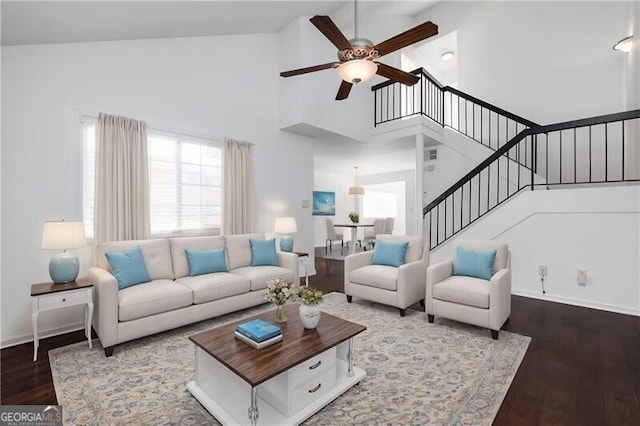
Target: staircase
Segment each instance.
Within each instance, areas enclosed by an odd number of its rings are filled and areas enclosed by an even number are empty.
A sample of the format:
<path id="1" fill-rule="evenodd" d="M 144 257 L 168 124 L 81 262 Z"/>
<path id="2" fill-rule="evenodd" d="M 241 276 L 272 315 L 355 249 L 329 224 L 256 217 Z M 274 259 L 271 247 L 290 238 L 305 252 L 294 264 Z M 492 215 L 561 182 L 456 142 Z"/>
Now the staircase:
<path id="1" fill-rule="evenodd" d="M 431 250 L 439 246 L 524 190 L 547 189 L 575 186 L 613 185 L 639 181 L 640 110 L 636 110 L 542 126 L 497 107 L 449 86 L 444 86 L 420 67 L 412 72 L 420 77 L 419 83 L 410 87 L 389 81 L 372 87 L 375 105 L 374 120 L 375 126 L 416 116 L 426 117 L 443 127 L 447 127 L 491 149 L 493 153 L 423 208 L 424 228 L 428 232 Z"/>

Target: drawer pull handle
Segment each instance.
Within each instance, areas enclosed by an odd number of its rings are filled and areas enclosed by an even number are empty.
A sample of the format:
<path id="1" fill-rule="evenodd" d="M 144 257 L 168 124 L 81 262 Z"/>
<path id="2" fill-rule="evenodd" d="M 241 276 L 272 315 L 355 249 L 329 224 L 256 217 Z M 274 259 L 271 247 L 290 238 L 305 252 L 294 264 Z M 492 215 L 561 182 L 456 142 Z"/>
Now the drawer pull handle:
<path id="1" fill-rule="evenodd" d="M 309 393 L 313 393 L 317 391 L 321 388 L 321 383 L 319 383 L 315 388 L 308 390 Z"/>
<path id="2" fill-rule="evenodd" d="M 66 302 L 66 298 L 64 298 L 63 297 L 62 302 Z"/>
<path id="3" fill-rule="evenodd" d="M 321 364 L 321 360 L 319 361 L 315 364 L 311 366 L 309 366 L 309 369 L 312 370 L 318 368 Z"/>

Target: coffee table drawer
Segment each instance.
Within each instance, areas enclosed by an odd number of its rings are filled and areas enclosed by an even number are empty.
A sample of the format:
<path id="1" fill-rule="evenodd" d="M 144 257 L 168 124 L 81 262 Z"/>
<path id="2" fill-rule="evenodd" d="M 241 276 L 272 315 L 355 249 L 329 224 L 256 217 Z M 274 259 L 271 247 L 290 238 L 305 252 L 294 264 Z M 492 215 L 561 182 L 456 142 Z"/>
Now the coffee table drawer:
<path id="1" fill-rule="evenodd" d="M 335 363 L 328 367 L 325 368 L 323 374 L 314 377 L 310 380 L 293 390 L 292 412 L 296 413 L 310 404 L 315 400 L 334 387 L 336 383 L 336 374 Z"/>
<path id="2" fill-rule="evenodd" d="M 313 357 L 292 368 L 290 371 L 290 388 L 296 388 L 305 383 L 307 383 L 310 378 L 326 368 L 335 364 L 336 356 L 336 347 L 333 347 L 320 354 Z"/>

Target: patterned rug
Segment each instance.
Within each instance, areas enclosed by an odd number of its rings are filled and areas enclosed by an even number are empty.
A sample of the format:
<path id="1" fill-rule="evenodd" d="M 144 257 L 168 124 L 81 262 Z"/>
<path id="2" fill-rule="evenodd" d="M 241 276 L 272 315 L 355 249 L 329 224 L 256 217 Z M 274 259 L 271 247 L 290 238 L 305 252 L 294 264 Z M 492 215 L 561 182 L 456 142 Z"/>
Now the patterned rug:
<path id="1" fill-rule="evenodd" d="M 501 330 L 499 341 L 492 340 L 488 330 L 438 318 L 434 324 L 428 324 L 425 313 L 408 310 L 405 319 L 399 316 L 397 309 L 356 299 L 348 305 L 343 294 L 327 294 L 321 306 L 323 311 L 366 326 L 367 330 L 355 338 L 355 364 L 367 372 L 365 379 L 308 420 L 306 425 L 377 424 L 490 425 L 497 412 L 530 342 L 530 338 Z M 194 347 L 187 337 L 201 331 L 273 308 L 268 304 L 116 346 L 113 357 L 106 358 L 97 339 L 92 350 L 83 342 L 50 351 L 51 369 L 58 402 L 62 405 L 66 424 L 86 425 L 217 424 L 216 420 L 186 391 L 186 385 L 194 376 Z"/>

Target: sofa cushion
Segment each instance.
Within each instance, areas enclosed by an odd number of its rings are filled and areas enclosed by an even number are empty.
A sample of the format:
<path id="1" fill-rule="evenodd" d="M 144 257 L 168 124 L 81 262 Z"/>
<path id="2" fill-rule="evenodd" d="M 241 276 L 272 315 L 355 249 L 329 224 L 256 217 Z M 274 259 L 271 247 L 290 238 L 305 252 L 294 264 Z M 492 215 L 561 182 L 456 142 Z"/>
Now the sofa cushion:
<path id="1" fill-rule="evenodd" d="M 235 269 L 243 267 L 250 266 L 252 258 L 250 243 L 250 239 L 264 240 L 264 234 L 254 233 L 256 234 L 245 234 L 224 236 L 227 252 L 227 257 L 229 270 L 232 271 Z"/>
<path id="2" fill-rule="evenodd" d="M 261 240 L 250 238 L 250 244 L 252 256 L 251 266 L 279 266 L 275 244 L 275 238 L 267 240 Z"/>
<path id="3" fill-rule="evenodd" d="M 209 274 L 191 277 L 184 277 L 176 279 L 176 282 L 192 290 L 193 294 L 193 303 L 197 304 L 245 293 L 250 291 L 250 280 L 239 275 L 223 272 Z"/>
<path id="4" fill-rule="evenodd" d="M 176 278 L 184 277 L 190 275 L 188 260 L 185 251 L 186 249 L 195 250 L 207 250 L 223 248 L 225 247 L 225 239 L 221 236 L 200 236 L 196 237 L 179 237 L 169 239 L 173 269 Z"/>
<path id="5" fill-rule="evenodd" d="M 129 321 L 189 306 L 193 303 L 193 293 L 190 289 L 182 285 L 171 280 L 155 280 L 148 283 L 141 284 L 123 289 L 118 292 L 119 304 L 119 321 Z"/>
<path id="6" fill-rule="evenodd" d="M 419 237 L 412 236 L 394 235 L 388 235 L 377 235 L 376 238 L 377 241 L 382 241 L 394 243 L 407 242 L 409 243 L 406 251 L 404 259 L 404 263 L 408 263 L 418 261 L 422 259 L 424 245 L 423 238 Z"/>
<path id="7" fill-rule="evenodd" d="M 127 251 L 120 253 L 113 253 L 107 252 L 105 255 L 112 269 L 112 274 L 116 277 L 119 289 L 123 289 L 135 285 L 151 281 L 145 265 L 140 247 L 137 246 Z"/>
<path id="8" fill-rule="evenodd" d="M 349 274 L 349 281 L 353 283 L 394 291 L 397 291 L 398 268 L 384 265 L 368 265 L 363 267 L 355 269 Z"/>
<path id="9" fill-rule="evenodd" d="M 396 267 L 401 266 L 404 262 L 406 252 L 408 246 L 408 242 L 403 242 L 395 243 L 379 240 L 375 246 L 373 257 L 371 263 L 374 265 L 386 265 Z"/>
<path id="10" fill-rule="evenodd" d="M 481 308 L 488 309 L 489 307 L 490 281 L 472 277 L 462 276 L 452 276 L 434 285 L 433 290 L 433 297 L 440 300 L 460 304 Z"/>
<path id="11" fill-rule="evenodd" d="M 171 255 L 169 243 L 168 239 L 151 239 L 147 240 L 139 240 L 121 241 L 105 242 L 98 245 L 96 252 L 98 266 L 108 271 L 112 271 L 105 255 L 106 252 L 116 253 L 128 251 L 136 246 L 140 246 L 144 260 L 145 265 L 151 280 L 167 279 L 172 280 L 175 278 L 173 273 Z"/>
<path id="12" fill-rule="evenodd" d="M 454 265 L 453 274 L 458 275 L 474 277 L 487 280 L 490 280 L 493 275 L 493 267 L 496 255 L 496 250 L 479 251 L 475 250 L 467 249 L 459 245 L 456 249 L 456 261 Z"/>
<path id="13" fill-rule="evenodd" d="M 225 248 L 218 248 L 220 249 L 206 250 L 194 250 L 186 249 L 185 251 L 188 259 L 190 276 L 195 276 L 219 272 L 228 272 L 225 255 Z"/>
<path id="14" fill-rule="evenodd" d="M 281 278 L 293 283 L 294 279 L 292 272 L 285 268 L 277 266 L 251 266 L 249 267 L 238 268 L 231 271 L 231 273 L 239 275 L 249 280 L 251 284 L 251 290 L 254 291 L 267 288 L 267 281 L 272 278 Z"/>

